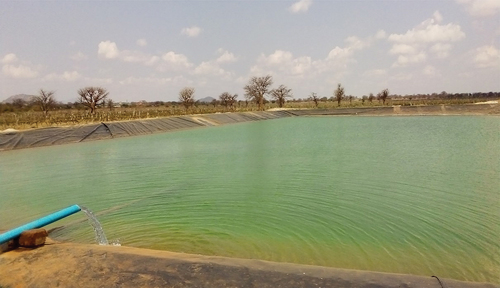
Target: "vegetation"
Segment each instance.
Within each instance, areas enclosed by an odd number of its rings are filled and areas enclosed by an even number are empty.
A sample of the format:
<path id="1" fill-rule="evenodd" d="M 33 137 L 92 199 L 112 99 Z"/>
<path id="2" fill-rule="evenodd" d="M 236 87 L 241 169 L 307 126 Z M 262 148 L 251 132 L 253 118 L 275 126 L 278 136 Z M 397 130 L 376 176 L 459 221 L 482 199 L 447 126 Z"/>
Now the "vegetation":
<path id="1" fill-rule="evenodd" d="M 185 108 L 187 110 L 192 106 L 195 104 L 194 95 L 195 89 L 191 87 L 184 87 L 179 93 L 179 100 Z"/>
<path id="2" fill-rule="evenodd" d="M 264 105 L 265 95 L 269 93 L 269 87 L 273 84 L 272 76 L 268 75 L 261 77 L 252 77 L 249 82 L 244 88 L 246 99 L 254 101 L 258 104 L 260 110 L 264 110 Z"/>
<path id="3" fill-rule="evenodd" d="M 310 97 L 309 98 L 310 100 L 314 102 L 316 108 L 318 107 L 319 103 L 318 103 L 320 99 L 319 98 L 316 93 L 312 92 Z"/>
<path id="4" fill-rule="evenodd" d="M 340 83 L 339 83 L 336 90 L 334 92 L 334 96 L 337 102 L 339 107 L 340 107 L 342 99 L 344 98 L 344 87 L 342 87 Z"/>
<path id="5" fill-rule="evenodd" d="M 81 104 L 89 108 L 91 114 L 95 114 L 95 110 L 96 110 L 98 106 L 104 106 L 105 100 L 109 93 L 107 90 L 101 87 L 86 87 L 78 90 L 78 94 L 80 97 L 79 99 Z"/>
<path id="6" fill-rule="evenodd" d="M 38 105 L 39 106 L 41 111 L 47 116 L 49 110 L 53 107 L 56 102 L 54 96 L 54 91 L 46 91 L 40 88 L 39 95 L 35 97 L 34 104 Z"/>
<path id="7" fill-rule="evenodd" d="M 378 99 L 382 100 L 383 101 L 383 105 L 385 105 L 385 103 L 389 95 L 389 90 L 387 89 L 385 89 L 381 91 L 378 95 Z"/>
<path id="8" fill-rule="evenodd" d="M 235 102 L 236 104 L 236 100 L 238 96 L 239 95 L 235 94 L 233 95 L 227 92 L 223 92 L 219 97 L 220 103 L 227 108 L 230 107 L 232 110 L 234 107 Z M 217 101 L 215 100 L 213 101 L 212 101 L 214 105 L 214 108 L 217 104 Z M 215 101 L 215 104 L 214 102 Z"/>
<path id="9" fill-rule="evenodd" d="M 179 94 L 179 101 L 172 101 L 168 102 L 160 101 L 149 102 L 143 101 L 128 103 L 117 103 L 107 97 L 109 93 L 102 87 L 86 87 L 78 91 L 78 101 L 66 103 L 59 103 L 55 101 L 54 92 L 41 89 L 38 96 L 28 101 L 21 99 L 17 99 L 9 103 L 0 103 L 0 131 L 8 128 L 23 129 L 69 125 L 79 125 L 97 122 L 104 122 L 163 117 L 189 114 L 203 114 L 232 111 L 237 112 L 265 110 L 273 108 L 302 109 L 320 108 L 325 109 L 340 109 L 342 99 L 346 99 L 350 101 L 342 104 L 342 108 L 359 107 L 374 107 L 382 105 L 393 105 L 412 106 L 416 105 L 463 104 L 500 99 L 500 92 L 476 93 L 448 93 L 444 91 L 440 93 L 407 95 L 389 95 L 389 89 L 382 90 L 377 96 L 378 101 L 372 101 L 376 98 L 372 93 L 358 97 L 344 95 L 344 89 L 339 83 L 332 98 L 318 96 L 315 92 L 304 98 L 292 98 L 291 90 L 284 85 L 271 89 L 272 77 L 268 75 L 264 77 L 253 77 L 245 87 L 246 100 L 237 100 L 237 95 L 224 92 L 210 103 L 196 102 L 194 98 L 195 89 L 187 87 L 181 90 Z M 104 106 L 109 109 L 95 110 L 99 106 Z M 270 95 L 270 100 L 266 99 L 264 95 Z"/>
<path id="10" fill-rule="evenodd" d="M 284 105 L 287 97 L 288 98 L 292 98 L 293 96 L 291 92 L 292 89 L 288 89 L 285 85 L 280 85 L 278 88 L 274 89 L 273 88 L 270 92 L 271 97 L 275 100 L 280 108 L 282 108 Z"/>

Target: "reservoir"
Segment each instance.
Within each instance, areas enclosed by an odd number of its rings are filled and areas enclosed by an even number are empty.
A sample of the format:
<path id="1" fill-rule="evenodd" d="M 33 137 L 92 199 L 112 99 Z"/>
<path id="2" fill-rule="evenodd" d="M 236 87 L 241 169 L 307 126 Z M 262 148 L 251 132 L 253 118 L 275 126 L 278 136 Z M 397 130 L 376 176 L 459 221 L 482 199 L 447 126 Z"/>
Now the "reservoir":
<path id="1" fill-rule="evenodd" d="M 376 271 L 445 277 L 461 280 L 500 283 L 500 118 L 495 116 L 428 116 L 390 117 L 295 117 L 92 142 L 0 152 L 0 230 L 7 230 L 73 204 L 83 205 L 93 210 L 100 221 L 109 240 L 129 246 L 207 255 L 213 255 Z M 79 213 L 47 227 L 65 226 L 50 234 L 55 240 L 93 243 L 94 235 L 83 214 Z"/>

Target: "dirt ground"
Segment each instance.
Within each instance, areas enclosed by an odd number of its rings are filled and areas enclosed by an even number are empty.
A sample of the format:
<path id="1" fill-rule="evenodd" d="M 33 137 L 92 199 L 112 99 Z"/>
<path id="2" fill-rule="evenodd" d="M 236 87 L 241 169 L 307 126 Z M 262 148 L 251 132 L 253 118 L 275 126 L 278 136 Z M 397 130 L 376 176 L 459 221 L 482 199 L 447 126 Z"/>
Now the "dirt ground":
<path id="1" fill-rule="evenodd" d="M 126 247 L 106 246 L 65 243 L 53 243 L 34 249 L 20 248 L 0 254 L 0 288 L 47 287 L 212 287 L 216 288 L 231 287 L 312 287 L 379 288 L 383 287 L 468 288 L 487 288 L 500 287 L 492 284 L 484 283 L 463 282 L 449 279 L 408 275 L 351 270 L 253 260 L 195 255 Z"/>

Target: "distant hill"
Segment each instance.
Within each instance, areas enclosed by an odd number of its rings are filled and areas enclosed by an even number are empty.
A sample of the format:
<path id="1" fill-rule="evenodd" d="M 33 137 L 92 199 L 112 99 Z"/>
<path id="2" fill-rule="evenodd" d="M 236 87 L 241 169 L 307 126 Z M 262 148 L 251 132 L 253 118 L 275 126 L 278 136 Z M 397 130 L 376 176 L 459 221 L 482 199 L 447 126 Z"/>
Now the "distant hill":
<path id="1" fill-rule="evenodd" d="M 1 102 L 7 104 L 12 104 L 15 100 L 20 99 L 27 102 L 33 101 L 36 96 L 32 95 L 22 94 L 19 94 L 11 96 Z"/>
<path id="2" fill-rule="evenodd" d="M 197 100 L 197 102 L 206 103 L 210 103 L 214 100 L 216 100 L 212 97 L 207 97 Z"/>

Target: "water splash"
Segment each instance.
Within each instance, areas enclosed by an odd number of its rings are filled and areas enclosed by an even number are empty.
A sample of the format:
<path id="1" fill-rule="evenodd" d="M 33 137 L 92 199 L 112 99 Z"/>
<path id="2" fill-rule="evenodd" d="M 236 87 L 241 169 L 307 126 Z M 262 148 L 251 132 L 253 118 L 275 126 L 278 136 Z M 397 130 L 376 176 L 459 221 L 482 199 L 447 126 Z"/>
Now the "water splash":
<path id="1" fill-rule="evenodd" d="M 95 216 L 91 210 L 83 206 L 78 206 L 82 209 L 80 210 L 85 213 L 89 221 L 89 222 L 93 229 L 95 233 L 95 237 L 96 241 L 99 245 L 109 245 L 109 243 L 107 239 L 100 223 Z"/>

